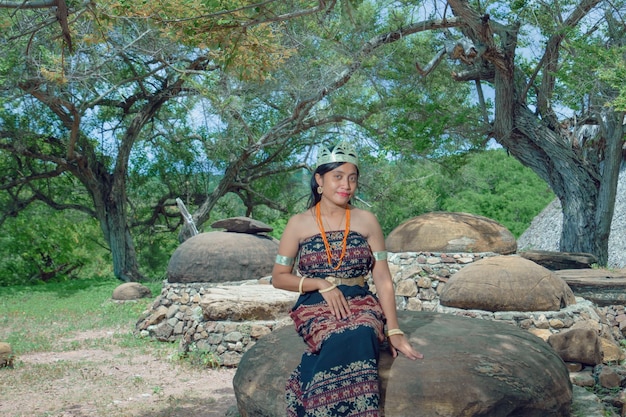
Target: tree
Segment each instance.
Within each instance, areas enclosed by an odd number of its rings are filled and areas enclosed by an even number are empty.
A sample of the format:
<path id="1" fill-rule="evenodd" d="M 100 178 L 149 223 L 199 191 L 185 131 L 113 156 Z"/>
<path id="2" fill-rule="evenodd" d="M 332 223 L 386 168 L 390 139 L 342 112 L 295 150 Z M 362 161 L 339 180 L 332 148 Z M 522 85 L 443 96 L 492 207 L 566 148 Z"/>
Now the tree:
<path id="1" fill-rule="evenodd" d="M 420 53 L 416 67 L 419 74 L 431 77 L 437 64 L 446 56 L 460 63 L 452 73 L 453 79 L 459 82 L 473 81 L 477 88 L 478 101 L 484 105 L 483 122 L 475 125 L 481 128 L 484 140 L 494 138 L 511 154 L 549 184 L 564 208 L 564 222 L 560 250 L 594 253 L 603 265 L 608 259 L 608 237 L 613 211 L 618 174 L 624 141 L 624 111 L 613 105 L 619 103 L 619 83 L 616 76 L 623 68 L 623 25 L 619 24 L 624 2 L 604 2 L 600 0 L 585 0 L 552 5 L 528 2 L 489 2 L 483 6 L 462 0 L 451 0 L 420 9 L 429 11 L 428 19 L 416 21 L 418 13 L 404 13 L 395 7 L 414 7 L 414 12 L 422 5 L 374 2 L 376 7 L 388 7 L 380 20 L 386 23 L 372 25 L 378 33 L 367 38 L 368 31 L 354 30 L 345 36 L 356 41 L 348 44 L 342 42 L 341 34 L 331 31 L 343 47 L 349 46 L 349 51 L 329 73 L 338 74 L 334 79 L 325 76 L 317 89 L 294 103 L 292 114 L 301 118 L 285 117 L 278 126 L 296 134 L 306 117 L 319 119 L 317 110 L 329 103 L 336 104 L 355 81 L 374 73 L 368 71 L 373 62 L 386 62 L 376 52 L 391 44 L 407 42 L 430 31 L 437 31 L 443 35 L 430 37 L 432 45 L 439 45 L 432 61 L 424 66 Z M 463 143 L 464 130 L 453 130 L 448 119 L 437 130 L 432 120 L 421 125 L 428 126 L 433 141 L 441 140 L 434 150 L 440 150 L 448 144 Z M 420 125 L 407 119 L 407 123 L 386 123 L 385 128 L 400 128 L 395 138 L 401 142 L 381 141 L 383 145 L 407 153 L 409 139 Z M 370 134 L 381 133 L 368 111 L 357 116 L 334 113 L 334 121 L 362 127 Z M 494 93 L 493 120 L 489 120 L 488 101 L 483 93 L 484 83 L 492 85 Z M 525 55 L 528 48 L 543 43 L 541 58 L 534 60 Z M 423 114 L 434 113 L 443 105 L 433 97 Z M 574 115 L 566 122 L 557 115 L 566 108 Z M 354 107 L 359 107 L 363 96 L 357 101 L 348 93 Z M 454 103 L 449 94 L 442 94 L 440 100 Z M 330 121 L 331 112 L 324 112 L 325 120 Z M 416 148 L 424 153 L 422 140 Z M 590 82 L 589 73 L 599 75 Z M 526 49 L 518 49 L 519 41 Z"/>
<path id="2" fill-rule="evenodd" d="M 438 95 L 441 88 L 425 89 L 425 81 L 416 81 L 405 68 L 414 68 L 413 63 L 396 57 L 412 55 L 422 43 L 417 39 L 412 43 L 398 42 L 424 30 L 424 26 L 415 24 L 398 28 L 396 24 L 381 24 L 376 4 L 363 3 L 351 16 L 332 14 L 289 22 L 284 38 L 286 48 L 298 48 L 298 54 L 293 55 L 262 84 L 239 83 L 231 80 L 219 84 L 223 89 L 219 96 L 213 95 L 212 107 L 223 109 L 220 125 L 225 127 L 220 134 L 239 139 L 231 141 L 229 163 L 223 168 L 225 175 L 213 192 L 193 214 L 196 225 L 203 224 L 214 204 L 236 184 L 250 184 L 239 190 L 257 198 L 267 192 L 252 182 L 259 178 L 270 178 L 269 173 L 284 172 L 301 161 L 311 161 L 310 152 L 320 142 L 335 142 L 338 137 L 352 140 L 362 147 L 364 160 L 375 151 L 409 154 L 412 149 L 403 145 L 409 136 L 420 145 L 417 155 L 441 150 L 444 132 L 450 137 L 459 137 L 454 131 L 468 119 L 462 115 L 472 113 L 459 105 L 456 110 L 445 104 L 433 105 L 433 97 L 428 94 Z M 458 88 L 449 95 L 455 97 L 457 103 L 464 102 L 465 89 Z M 292 204 L 264 204 L 288 211 Z M 433 22 L 425 28 L 446 27 L 446 22 Z M 443 81 L 427 80 L 433 85 L 442 85 Z M 304 195 L 300 194 L 300 201 L 305 200 L 308 192 L 305 187 Z M 422 104 L 427 111 L 416 111 Z M 386 48 L 394 43 L 394 50 Z M 288 192 L 282 196 L 294 196 Z"/>
<path id="3" fill-rule="evenodd" d="M 452 74 L 455 80 L 461 82 L 472 81 L 492 85 L 495 92 L 495 113 L 492 121 L 484 120 L 485 134 L 497 140 L 506 150 L 548 183 L 561 202 L 564 212 L 561 251 L 594 253 L 602 265 L 606 265 L 608 257 L 608 237 L 613 214 L 617 181 L 624 142 L 624 111 L 614 107 L 613 102 L 618 96 L 618 91 L 599 77 L 606 68 L 623 67 L 623 19 L 617 20 L 608 16 L 623 16 L 623 2 L 604 2 L 600 0 L 585 0 L 555 4 L 524 2 L 491 2 L 483 6 L 463 0 L 449 0 L 443 10 L 442 20 L 455 23 L 454 36 L 456 47 L 449 50 L 451 58 L 459 60 L 459 69 Z M 518 46 L 520 35 L 526 35 L 521 45 L 545 44 L 541 58 L 534 60 L 525 56 Z M 566 122 L 558 118 L 559 111 L 567 106 L 575 112 Z M 618 31 L 615 21 L 621 21 Z"/>
<path id="4" fill-rule="evenodd" d="M 367 205 L 367 209 L 372 211 L 377 217 L 385 235 L 389 233 L 399 225 L 410 218 L 429 212 L 441 210 L 437 203 L 439 197 L 437 187 L 433 186 L 433 181 L 442 181 L 444 177 L 437 163 L 429 161 L 425 159 L 418 164 L 401 161 L 385 161 L 372 165 L 368 164 L 364 166 L 363 173 L 359 179 L 359 187 L 357 196 L 361 198 L 363 202 L 355 200 L 355 205 L 360 206 Z"/>
<path id="5" fill-rule="evenodd" d="M 212 2 L 183 1 L 152 3 L 112 1 L 69 5 L 72 54 L 66 36 L 49 45 L 59 32 L 58 20 L 30 8 L 2 17 L 13 31 L 4 32 L 6 59 L 0 66 L 3 87 L 0 150 L 10 155 L 11 170 L 0 185 L 17 211 L 36 197 L 53 207 L 78 209 L 97 217 L 112 252 L 115 275 L 126 280 L 140 279 L 129 226 L 152 221 L 153 215 L 128 221 L 128 173 L 141 172 L 140 163 L 151 165 L 167 185 L 151 214 L 162 213 L 167 200 L 183 193 L 183 185 L 166 177 L 191 178 L 195 172 L 179 168 L 199 154 L 218 181 L 193 191 L 196 223 L 202 226 L 219 200 L 229 193 L 238 195 L 250 216 L 259 204 L 285 211 L 290 205 L 277 203 L 274 196 L 289 195 L 276 186 L 308 161 L 314 143 L 348 136 L 359 142 L 367 157 L 438 155 L 483 146 L 490 137 L 496 138 L 508 151 L 549 183 L 562 202 L 573 203 L 565 219 L 563 250 L 601 253 L 604 225 L 596 230 L 594 219 L 612 213 L 616 176 L 623 134 L 618 112 L 608 112 L 608 117 L 595 119 L 604 133 L 579 147 L 555 116 L 555 97 L 565 97 L 562 87 L 577 77 L 556 79 L 563 39 L 576 40 L 574 32 L 550 30 L 545 57 L 535 68 L 515 57 L 519 24 L 497 24 L 498 13 L 508 12 L 508 3 L 488 3 L 490 17 L 463 1 L 448 1 L 452 9 L 432 7 L 433 18 L 413 19 L 412 2 L 341 2 L 342 11 L 335 10 L 336 2 L 266 2 L 253 8 L 253 2 L 233 0 L 223 12 Z M 452 74 L 457 81 L 493 84 L 495 92 L 495 120 L 487 120 L 489 99 L 479 94 L 478 102 L 484 104 L 483 121 L 467 101 L 467 84 L 455 88 L 442 81 L 445 55 L 463 62 Z M 45 186 L 69 174 L 88 192 L 79 198 L 69 193 L 51 194 Z M 572 13 L 559 27 L 574 29 L 598 2 L 589 1 L 571 9 Z M 585 114 L 600 114 L 599 95 L 590 88 Z M 200 127 L 195 119 L 205 111 L 207 122 Z M 572 231 L 578 226 L 593 244 Z M 436 54 L 432 64 L 422 65 L 430 54 Z M 427 78 L 411 77 L 416 69 Z M 584 49 L 571 47 L 579 56 Z M 183 229 L 181 239 L 190 235 Z"/>
<path id="6" fill-rule="evenodd" d="M 7 220 L 3 226 L 3 232 L 0 240 L 0 287 L 18 284 L 34 284 L 55 280 L 73 278 L 88 269 L 96 275 L 102 275 L 101 271 L 110 269 L 107 264 L 102 265 L 108 253 L 100 246 L 102 233 L 98 233 L 98 225 L 93 219 L 80 212 L 62 212 L 54 210 L 41 203 L 36 203 L 31 205 L 18 216 Z"/>
<path id="7" fill-rule="evenodd" d="M 234 69 L 241 78 L 261 78 L 288 53 L 274 41 L 274 32 L 268 24 L 327 9 L 323 1 L 316 7 L 284 15 L 270 12 L 270 3 L 283 7 L 283 2 L 269 2 L 261 9 L 252 7 L 249 2 L 231 1 L 232 9 L 182 19 L 170 20 L 150 3 L 104 1 L 96 3 L 73 3 L 69 9 L 64 1 L 38 2 L 2 2 L 0 6 L 17 10 L 0 16 L 4 27 L 11 28 L 3 33 L 3 53 L 6 59 L 0 69 L 3 87 L 0 150 L 11 156 L 11 165 L 0 186 L 10 197 L 3 213 L 13 215 L 37 199 L 56 209 L 77 209 L 97 218 L 112 255 L 115 276 L 125 281 L 141 279 L 127 213 L 128 196 L 126 183 L 132 154 L 138 143 L 148 141 L 163 134 L 173 124 L 166 117 L 194 105 L 187 99 L 216 80 L 213 74 L 228 68 Z M 87 192 L 89 199 L 76 202 L 67 193 L 53 193 L 47 185 L 66 175 L 72 175 Z M 172 2 L 164 11 L 202 11 L 190 2 Z M 175 40 L 188 39 L 188 48 L 173 42 L 162 42 L 168 37 Z M 39 9 L 57 6 L 54 18 Z M 225 179 L 235 180 L 232 168 L 226 170 Z M 219 187 L 212 195 L 222 196 L 226 187 Z M 207 26 L 200 29 L 192 24 L 200 20 Z M 61 27 L 62 38 L 58 38 L 57 21 Z M 181 21 L 193 22 L 188 26 L 180 25 Z M 179 146 L 193 146 L 188 140 Z"/>
<path id="8" fill-rule="evenodd" d="M 72 208 L 81 210 L 97 218 L 112 252 L 115 275 L 126 281 L 140 278 L 127 212 L 127 178 L 130 167 L 143 161 L 140 149 L 157 156 L 166 148 L 204 149 L 220 174 L 220 182 L 211 190 L 201 190 L 206 196 L 194 214 L 197 225 L 203 225 L 216 203 L 229 192 L 236 193 L 247 207 L 247 215 L 259 204 L 283 210 L 290 205 L 277 205 L 267 194 L 268 177 L 292 172 L 320 138 L 341 136 L 386 135 L 397 140 L 381 144 L 399 150 L 406 134 L 419 133 L 424 141 L 423 152 L 439 148 L 443 125 L 427 130 L 406 104 L 419 105 L 425 98 L 402 84 L 399 77 L 380 75 L 381 68 L 401 73 L 405 62 L 397 66 L 380 50 L 417 32 L 448 25 L 445 21 L 395 28 L 396 22 L 381 27 L 375 6 L 358 9 L 368 19 L 357 28 L 347 24 L 353 11 L 343 2 L 343 13 L 331 15 L 335 2 L 319 2 L 316 7 L 288 13 L 280 13 L 294 6 L 283 2 L 266 2 L 277 7 L 270 13 L 266 7 L 256 10 L 243 3 L 232 3 L 233 11 L 201 14 L 195 2 L 178 2 L 152 9 L 152 4 L 110 2 L 78 6 L 70 11 L 86 19 L 74 19 L 72 38 L 63 37 L 56 50 L 37 48 L 58 32 L 46 15 L 21 10 L 25 14 L 7 17 L 15 29 L 8 37 L 10 59 L 2 75 L 23 93 L 7 100 L 1 148 L 15 157 L 18 166 L 30 169 L 19 181 L 8 181 L 1 187 L 11 193 L 13 207 L 22 207 L 37 198 L 58 209 Z M 68 193 L 50 194 L 37 182 L 41 179 L 48 181 L 70 172 L 88 192 L 90 202 L 63 201 Z M 189 124 L 172 122 L 199 104 L 189 98 L 201 95 L 221 129 L 207 126 L 194 134 Z M 324 14 L 293 27 L 286 44 L 278 44 L 265 23 L 302 17 L 322 10 Z M 249 79 L 263 79 L 271 64 L 279 62 L 305 42 L 309 58 L 295 57 L 275 81 L 267 80 L 252 90 Z M 153 213 L 165 214 L 162 206 L 179 191 L 170 187 L 155 206 Z M 453 109 L 430 105 L 429 110 L 441 120 Z M 187 49 L 175 43 L 157 43 L 161 35 L 189 45 Z M 21 24 L 35 17 L 41 20 L 26 31 Z M 183 152 L 175 149 L 177 156 L 162 160 L 158 165 L 172 163 Z M 230 77 L 222 68 L 232 68 L 239 78 Z M 325 46 L 322 59 L 318 59 L 320 43 Z M 63 46 L 71 47 L 74 54 L 66 55 Z M 27 43 L 21 42 L 30 33 L 35 34 Z M 311 28 L 316 36 L 303 36 Z M 407 100 L 395 98 L 399 91 Z M 405 48 L 406 55 L 418 48 Z M 19 53 L 26 50 L 26 61 Z M 189 236 L 183 229 L 181 239 Z"/>
<path id="9" fill-rule="evenodd" d="M 453 79 L 459 82 L 473 81 L 477 87 L 478 101 L 484 104 L 482 123 L 475 123 L 481 128 L 484 140 L 494 138 L 512 155 L 548 183 L 564 208 L 564 222 L 561 243 L 562 251 L 594 253 L 604 266 L 608 259 L 608 238 L 613 211 L 619 167 L 623 159 L 624 133 L 624 109 L 617 106 L 623 87 L 616 76 L 624 67 L 624 33 L 622 19 L 624 3 L 587 0 L 550 5 L 542 3 L 521 2 L 507 3 L 495 1 L 482 6 L 462 0 L 451 0 L 425 9 L 433 14 L 420 22 L 412 19 L 418 13 L 398 13 L 392 8 L 386 9 L 387 27 L 377 27 L 379 34 L 362 40 L 360 49 L 355 49 L 351 60 L 346 58 L 343 71 L 337 71 L 341 84 L 330 82 L 323 88 L 324 100 L 332 100 L 339 90 L 345 93 L 349 77 L 367 74 L 376 50 L 390 44 L 411 39 L 428 31 L 439 31 L 443 36 L 431 36 L 432 44 L 440 45 L 434 59 L 426 65 L 418 59 L 416 67 L 420 74 L 431 77 L 437 64 L 446 56 L 458 62 L 458 68 L 452 72 Z M 430 132 L 431 137 L 442 139 L 435 151 L 450 143 L 460 144 L 455 138 L 468 132 L 453 129 L 447 119 L 444 125 Z M 394 148 L 408 153 L 407 139 L 416 134 L 416 126 L 405 123 L 386 126 L 407 128 L 396 136 L 402 145 Z M 488 101 L 483 93 L 484 84 L 492 85 L 494 91 L 493 120 L 489 120 Z M 535 60 L 526 56 L 528 48 L 544 44 L 539 58 Z M 371 133 L 377 131 L 369 118 L 355 119 Z M 434 100 L 434 93 L 428 109 L 423 115 L 435 112 L 442 102 Z M 572 114 L 567 121 L 557 115 L 567 109 Z M 455 103 L 449 94 L 442 94 L 440 99 Z M 438 125 L 432 123 L 420 123 L 432 129 Z M 422 140 L 416 148 L 424 151 Z M 389 146 L 394 142 L 381 142 Z M 519 41 L 525 49 L 518 48 Z"/>

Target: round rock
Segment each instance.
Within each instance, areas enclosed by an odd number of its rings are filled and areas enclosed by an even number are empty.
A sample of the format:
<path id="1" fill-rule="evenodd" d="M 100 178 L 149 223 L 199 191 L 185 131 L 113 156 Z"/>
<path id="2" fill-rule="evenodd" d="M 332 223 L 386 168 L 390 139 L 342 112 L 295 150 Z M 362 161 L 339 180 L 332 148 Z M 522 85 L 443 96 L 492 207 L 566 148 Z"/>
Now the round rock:
<path id="1" fill-rule="evenodd" d="M 400 354 L 395 360 L 386 349 L 382 351 L 379 368 L 381 380 L 381 398 L 385 417 L 468 417 L 489 416 L 560 417 L 569 416 L 572 399 L 572 386 L 565 363 L 546 342 L 528 332 L 507 324 L 440 313 L 398 311 L 400 325 L 415 348 L 425 355 L 423 360 L 410 361 Z M 272 417 L 285 415 L 285 384 L 290 374 L 299 362 L 305 347 L 292 325 L 279 329 L 263 337 L 243 355 L 233 381 L 239 411 L 242 417 Z"/>
<path id="2" fill-rule="evenodd" d="M 546 268 L 519 256 L 496 256 L 482 259 L 464 267 L 452 276 L 445 285 L 440 296 L 440 304 L 449 307 L 493 311 L 558 311 L 562 308 L 576 303 L 574 294 L 565 281 Z"/>
<path id="3" fill-rule="evenodd" d="M 7 367 L 13 367 L 13 363 L 14 357 L 11 345 L 5 342 L 0 342 L 0 368 Z"/>
<path id="4" fill-rule="evenodd" d="M 182 243 L 174 252 L 169 262 L 167 270 L 168 282 L 175 283 L 204 282 L 213 282 L 217 283 L 257 279 L 271 274 L 274 262 L 278 249 L 278 243 L 270 237 L 258 234 L 238 233 L 215 231 L 196 235 Z"/>
<path id="5" fill-rule="evenodd" d="M 143 298 L 148 298 L 152 297 L 151 290 L 147 287 L 139 283 L 135 282 L 130 282 L 119 285 L 115 288 L 112 294 L 112 299 L 115 300 L 124 301 L 135 300 Z"/>
<path id="6" fill-rule="evenodd" d="M 388 236 L 386 240 L 387 249 L 392 252 L 440 252 L 444 253 L 467 252 L 475 253 L 488 252 L 507 254 L 515 253 L 517 249 L 516 239 L 510 231 L 495 221 L 485 217 L 466 213 L 442 212 L 433 212 L 421 215 L 408 220 L 396 227 Z"/>

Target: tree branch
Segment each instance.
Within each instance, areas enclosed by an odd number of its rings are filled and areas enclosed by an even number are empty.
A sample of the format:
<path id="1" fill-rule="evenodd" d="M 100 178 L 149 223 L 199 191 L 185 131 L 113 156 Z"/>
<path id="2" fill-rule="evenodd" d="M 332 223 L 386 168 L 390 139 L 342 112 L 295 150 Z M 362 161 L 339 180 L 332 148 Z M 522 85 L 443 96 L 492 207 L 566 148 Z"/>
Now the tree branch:
<path id="1" fill-rule="evenodd" d="M 18 1 L 0 0 L 0 8 L 26 9 L 33 9 L 50 8 L 56 6 L 57 0 L 44 0 L 30 1 L 26 0 L 22 1 Z"/>
<path id="2" fill-rule="evenodd" d="M 540 113 L 545 120 L 547 120 L 550 126 L 553 130 L 557 130 L 559 126 L 558 118 L 552 108 L 551 103 L 554 92 L 555 81 L 559 63 L 560 46 L 564 39 L 567 30 L 576 26 L 600 0 L 582 0 L 562 24 L 555 34 L 550 37 L 546 45 L 545 55 L 540 60 L 539 66 L 543 65 L 542 80 L 541 85 L 537 92 L 537 106 Z"/>

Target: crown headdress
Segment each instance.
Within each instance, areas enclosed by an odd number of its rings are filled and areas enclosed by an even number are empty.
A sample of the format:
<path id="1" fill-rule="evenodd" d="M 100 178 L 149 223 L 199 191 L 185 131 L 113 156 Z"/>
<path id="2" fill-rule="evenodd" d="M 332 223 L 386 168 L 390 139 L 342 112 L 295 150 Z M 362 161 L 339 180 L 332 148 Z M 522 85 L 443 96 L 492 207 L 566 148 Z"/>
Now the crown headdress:
<path id="1" fill-rule="evenodd" d="M 346 162 L 351 163 L 358 167 L 358 157 L 355 148 L 350 144 L 346 142 L 340 142 L 331 151 L 322 144 L 319 150 L 317 156 L 316 168 L 321 165 L 336 162 Z"/>

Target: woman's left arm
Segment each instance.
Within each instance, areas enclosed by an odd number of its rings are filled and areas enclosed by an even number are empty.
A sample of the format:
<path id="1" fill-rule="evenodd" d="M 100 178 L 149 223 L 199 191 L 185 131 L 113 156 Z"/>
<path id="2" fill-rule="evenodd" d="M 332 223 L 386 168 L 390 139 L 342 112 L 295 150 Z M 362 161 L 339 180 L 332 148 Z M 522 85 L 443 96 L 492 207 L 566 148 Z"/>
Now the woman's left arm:
<path id="1" fill-rule="evenodd" d="M 387 260 L 385 259 L 376 260 L 372 272 L 372 277 L 376 288 L 376 292 L 387 322 L 387 329 L 393 333 L 395 329 L 399 329 L 399 325 L 397 317 L 397 309 L 395 301 L 395 293 L 392 279 Z M 407 357 L 414 360 L 423 358 L 423 355 L 413 348 L 403 333 L 388 335 L 393 357 L 397 357 L 397 351 L 401 352 Z M 373 214 L 366 212 L 371 218 L 367 222 L 370 233 L 367 238 L 369 245 L 373 252 L 382 252 L 386 250 L 383 233 L 378 221 Z"/>

